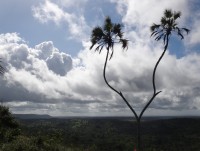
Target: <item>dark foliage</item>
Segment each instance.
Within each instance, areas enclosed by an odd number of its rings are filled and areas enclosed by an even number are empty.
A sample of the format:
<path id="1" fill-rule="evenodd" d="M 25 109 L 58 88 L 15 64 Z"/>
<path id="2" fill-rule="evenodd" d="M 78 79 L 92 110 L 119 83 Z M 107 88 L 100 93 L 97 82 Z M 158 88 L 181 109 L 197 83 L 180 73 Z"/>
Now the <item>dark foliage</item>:
<path id="1" fill-rule="evenodd" d="M 0 144 L 12 141 L 18 134 L 19 136 L 20 131 L 18 122 L 15 119 L 12 115 L 7 107 L 0 105 Z"/>
<path id="2" fill-rule="evenodd" d="M 21 124 L 22 134 L 15 140 L 12 143 L 4 145 L 4 149 L 1 151 L 11 151 L 9 150 L 18 151 L 16 150 L 25 151 L 86 151 L 132 151 L 136 145 L 136 141 L 135 137 L 137 134 L 137 127 L 136 122 L 132 120 L 132 118 L 78 118 L 76 119 L 55 119 L 35 120 L 21 120 L 20 122 Z M 199 151 L 200 145 L 200 120 L 199 118 L 155 119 L 153 120 L 148 118 L 143 121 L 142 130 L 142 147 L 144 151 L 186 151 L 190 150 L 195 151 Z"/>

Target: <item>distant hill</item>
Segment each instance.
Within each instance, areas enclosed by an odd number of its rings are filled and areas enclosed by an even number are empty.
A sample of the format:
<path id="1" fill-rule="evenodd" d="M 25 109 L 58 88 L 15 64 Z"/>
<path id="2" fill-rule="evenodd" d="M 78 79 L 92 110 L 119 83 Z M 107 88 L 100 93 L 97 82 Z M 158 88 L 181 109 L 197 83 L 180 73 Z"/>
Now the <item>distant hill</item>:
<path id="1" fill-rule="evenodd" d="M 48 119 L 53 118 L 49 115 L 45 114 L 41 115 L 37 114 L 13 114 L 14 117 L 20 119 Z"/>

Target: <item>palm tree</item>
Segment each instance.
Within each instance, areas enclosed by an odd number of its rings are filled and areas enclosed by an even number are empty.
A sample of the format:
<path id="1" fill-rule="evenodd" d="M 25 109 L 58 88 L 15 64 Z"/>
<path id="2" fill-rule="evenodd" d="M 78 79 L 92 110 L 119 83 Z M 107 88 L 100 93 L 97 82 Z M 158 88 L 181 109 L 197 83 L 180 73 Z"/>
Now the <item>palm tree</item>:
<path id="1" fill-rule="evenodd" d="M 99 51 L 100 54 L 102 50 L 105 46 L 106 47 L 107 53 L 104 66 L 103 75 L 105 82 L 108 86 L 110 88 L 118 94 L 121 95 L 121 92 L 118 91 L 111 86 L 108 82 L 106 78 L 106 68 L 108 60 L 108 56 L 110 60 L 111 59 L 113 55 L 114 51 L 114 44 L 119 43 L 121 43 L 123 49 L 128 48 L 128 40 L 124 39 L 123 38 L 123 34 L 121 30 L 122 26 L 121 24 L 115 24 L 111 21 L 110 17 L 106 17 L 104 24 L 104 26 L 102 27 L 97 26 L 92 30 L 91 41 L 92 44 L 90 48 L 91 49 L 95 46 L 93 45 L 97 45 L 97 48 L 96 46 L 95 51 Z M 110 58 L 109 56 L 110 54 Z"/>
<path id="2" fill-rule="evenodd" d="M 156 89 L 155 80 L 155 76 L 156 70 L 168 47 L 169 42 L 171 34 L 176 34 L 182 38 L 180 39 L 184 39 L 183 32 L 185 32 L 188 34 L 190 30 L 186 28 L 182 28 L 178 27 L 177 19 L 180 18 L 181 14 L 181 12 L 172 12 L 172 10 L 168 10 L 168 9 L 164 11 L 164 17 L 161 18 L 160 24 L 156 24 L 154 23 L 150 28 L 151 32 L 152 32 L 151 36 L 154 36 L 156 41 L 163 39 L 164 47 L 163 53 L 161 55 L 156 63 L 155 67 L 154 67 L 152 79 L 153 89 L 153 94 L 151 98 L 147 103 L 140 114 L 138 118 L 138 141 L 139 143 L 138 148 L 140 151 L 140 121 L 144 113 L 149 106 L 155 98 L 161 91 L 157 91 Z"/>
<path id="3" fill-rule="evenodd" d="M 122 44 L 122 49 L 128 48 L 128 40 L 123 38 L 122 27 L 122 25 L 120 24 L 115 24 L 111 21 L 110 17 L 106 17 L 103 27 L 98 27 L 100 26 L 95 27 L 92 31 L 91 38 L 91 42 L 92 44 L 90 48 L 91 49 L 95 46 L 93 45 L 97 45 L 97 48 L 96 46 L 95 51 L 98 51 L 100 54 L 102 50 L 105 47 L 107 51 L 107 53 L 104 66 L 103 73 L 104 80 L 108 87 L 115 92 L 122 98 L 133 113 L 136 119 L 137 122 L 138 120 L 138 116 L 134 109 L 133 109 L 129 103 L 125 98 L 122 92 L 117 90 L 109 84 L 106 78 L 106 68 L 108 60 L 108 57 L 110 60 L 113 56 L 114 50 L 114 44 L 118 43 Z"/>
<path id="4" fill-rule="evenodd" d="M 91 42 L 92 44 L 90 48 L 91 49 L 95 46 L 93 45 L 97 45 L 97 48 L 96 46 L 95 51 L 99 51 L 100 54 L 102 50 L 105 46 L 106 47 L 107 53 L 104 66 L 103 73 L 104 80 L 105 82 L 108 86 L 111 89 L 119 95 L 121 96 L 128 106 L 132 111 L 137 118 L 137 115 L 133 108 L 130 105 L 121 92 L 112 87 L 108 82 L 106 78 L 106 68 L 108 60 L 108 56 L 110 60 L 113 56 L 114 50 L 114 44 L 118 43 L 122 44 L 122 47 L 123 49 L 128 48 L 128 41 L 127 39 L 123 39 L 123 34 L 121 30 L 122 29 L 122 25 L 120 24 L 115 24 L 111 21 L 110 17 L 106 17 L 103 27 L 98 27 L 100 26 L 95 27 L 92 31 L 91 38 Z M 110 58 L 109 56 L 110 54 Z"/>
<path id="5" fill-rule="evenodd" d="M 139 117 L 141 117 L 146 109 L 150 104 L 152 102 L 156 95 L 160 93 L 161 91 L 156 92 L 155 80 L 155 76 L 156 70 L 168 47 L 169 42 L 171 34 L 176 34 L 182 38 L 180 39 L 184 39 L 183 32 L 185 32 L 188 34 L 190 30 L 186 28 L 182 28 L 178 27 L 177 19 L 180 18 L 181 14 L 181 12 L 175 12 L 177 11 L 172 12 L 172 10 L 170 10 L 166 9 L 164 12 L 164 17 L 161 18 L 160 24 L 156 24 L 154 23 L 150 28 L 151 32 L 152 32 L 151 36 L 154 36 L 156 41 L 163 39 L 164 47 L 163 53 L 161 55 L 156 64 L 154 68 L 153 73 L 152 79 L 153 87 L 154 93 L 153 91 L 153 96 L 147 104 L 141 113 Z"/>

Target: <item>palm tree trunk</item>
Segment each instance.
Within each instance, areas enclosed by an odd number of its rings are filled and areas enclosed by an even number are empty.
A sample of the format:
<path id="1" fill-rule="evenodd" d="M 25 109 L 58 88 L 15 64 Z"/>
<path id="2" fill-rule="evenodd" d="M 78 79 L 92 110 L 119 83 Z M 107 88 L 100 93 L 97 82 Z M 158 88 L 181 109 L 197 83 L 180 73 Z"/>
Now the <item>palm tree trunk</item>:
<path id="1" fill-rule="evenodd" d="M 118 94 L 118 95 L 122 96 L 121 97 L 125 102 L 130 109 L 133 113 L 136 119 L 137 120 L 138 120 L 138 116 L 134 109 L 133 109 L 129 103 L 125 98 L 126 97 L 124 97 L 122 92 L 118 91 L 109 84 L 106 78 L 106 69 L 109 53 L 109 48 L 107 48 L 107 53 L 105 62 L 104 66 L 103 73 L 104 80 L 108 87 Z"/>
<path id="2" fill-rule="evenodd" d="M 108 60 L 109 54 L 109 48 L 107 48 L 107 53 L 105 62 L 104 66 L 103 73 L 104 80 L 108 87 L 118 94 L 119 94 L 119 92 L 111 86 L 108 82 L 106 78 L 106 68 Z"/>
<path id="3" fill-rule="evenodd" d="M 137 151 L 141 151 L 141 123 L 139 118 L 137 121 Z"/>
<path id="4" fill-rule="evenodd" d="M 163 57 L 168 47 L 169 37 L 169 35 L 167 35 L 167 37 L 165 38 L 167 38 L 163 53 L 161 55 L 156 64 L 154 68 L 152 79 L 153 89 L 154 89 L 153 96 L 152 97 L 143 109 L 139 117 L 140 120 L 142 116 L 145 111 L 154 99 L 161 91 L 156 92 L 158 91 L 156 91 L 155 78 L 156 68 L 157 70 L 158 65 Z"/>
<path id="5" fill-rule="evenodd" d="M 112 87 L 108 82 L 106 78 L 106 70 L 109 54 L 109 46 L 107 49 L 107 53 L 105 62 L 104 66 L 103 73 L 104 80 L 108 87 L 118 94 L 124 101 L 130 109 L 134 115 L 136 120 L 137 126 L 137 148 L 139 143 L 140 145 L 140 124 L 139 119 L 137 114 L 130 104 L 129 103 L 125 98 L 122 92 L 119 91 Z"/>
<path id="6" fill-rule="evenodd" d="M 167 35 L 167 37 L 165 38 L 167 38 L 163 53 L 162 53 L 155 66 L 153 72 L 152 80 L 153 88 L 154 92 L 153 90 L 153 95 L 146 105 L 143 109 L 138 118 L 137 124 L 138 128 L 137 127 L 138 131 L 138 150 L 141 151 L 141 147 L 140 142 L 141 144 L 141 137 L 140 139 L 141 133 L 141 125 L 140 127 L 141 123 L 141 119 L 144 113 L 149 106 L 155 98 L 161 91 L 158 91 L 157 93 L 156 89 L 155 80 L 155 76 L 156 70 L 165 53 L 168 47 L 169 39 L 169 35 Z"/>
<path id="7" fill-rule="evenodd" d="M 161 91 L 156 92 L 155 77 L 156 70 L 166 51 L 168 47 L 169 37 L 167 34 L 166 46 L 165 44 L 164 50 L 157 62 L 154 68 L 153 73 L 152 79 L 153 89 L 153 95 L 146 105 L 145 106 L 139 116 L 137 114 L 134 109 L 133 109 L 129 103 L 125 98 L 122 93 L 123 92 L 118 91 L 109 84 L 106 78 L 106 70 L 109 54 L 109 46 L 107 49 L 107 53 L 104 66 L 103 73 L 104 80 L 108 87 L 118 94 L 118 95 L 122 96 L 121 97 L 125 102 L 129 108 L 130 108 L 134 115 L 136 119 L 137 127 L 137 151 L 141 151 L 141 119 L 144 113 L 154 99 Z"/>

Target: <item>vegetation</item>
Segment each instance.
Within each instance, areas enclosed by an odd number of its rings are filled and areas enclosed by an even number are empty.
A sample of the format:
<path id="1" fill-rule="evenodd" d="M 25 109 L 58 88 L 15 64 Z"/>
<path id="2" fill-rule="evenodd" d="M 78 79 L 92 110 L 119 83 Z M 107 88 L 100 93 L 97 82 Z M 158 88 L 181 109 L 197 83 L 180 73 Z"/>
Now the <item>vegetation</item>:
<path id="1" fill-rule="evenodd" d="M 0 144 L 10 142 L 14 139 L 15 139 L 17 135 L 19 135 L 20 132 L 18 123 L 11 114 L 9 110 L 10 109 L 4 106 L 0 105 Z"/>
<path id="2" fill-rule="evenodd" d="M 133 151 L 136 145 L 137 140 L 134 138 L 137 134 L 137 122 L 128 117 L 98 118 L 78 118 L 60 119 L 56 118 L 44 119 L 20 119 L 16 120 L 12 115 L 7 107 L 3 106 L 0 106 L 0 132 L 1 136 L 0 143 L 0 151 Z M 143 144 L 141 147 L 144 151 L 188 151 L 186 150 L 198 151 L 200 147 L 200 119 L 195 117 L 187 118 L 171 118 L 167 119 L 157 118 L 145 118 L 142 126 L 143 134 L 141 132 Z"/>
<path id="3" fill-rule="evenodd" d="M 136 145 L 136 141 L 135 137 L 137 134 L 136 127 L 137 129 L 136 121 L 133 121 L 131 117 L 129 118 L 121 117 L 123 118 L 82 118 L 60 119 L 33 119 L 19 120 L 21 132 L 21 134 L 16 137 L 11 142 L 2 144 L 0 150 L 3 151 L 133 151 Z M 145 151 L 186 151 L 190 150 L 194 151 L 198 151 L 200 147 L 200 118 L 186 118 L 158 119 L 145 118 L 141 127 L 142 129 L 142 139 L 143 143 L 140 147 Z"/>

